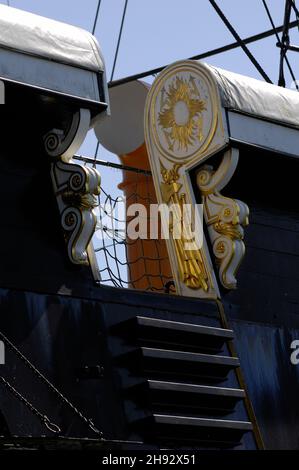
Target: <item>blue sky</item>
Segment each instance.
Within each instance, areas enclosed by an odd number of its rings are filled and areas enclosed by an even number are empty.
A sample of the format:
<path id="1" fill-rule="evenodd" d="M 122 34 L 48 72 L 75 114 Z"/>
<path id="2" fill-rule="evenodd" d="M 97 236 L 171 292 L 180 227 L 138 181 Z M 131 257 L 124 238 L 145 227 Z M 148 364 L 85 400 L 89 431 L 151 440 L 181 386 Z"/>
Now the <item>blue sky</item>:
<path id="1" fill-rule="evenodd" d="M 232 37 L 207 0 L 129 0 L 122 39 L 114 78 L 118 78 L 173 62 L 233 41 Z M 11 6 L 76 25 L 91 31 L 98 0 L 10 0 Z M 271 28 L 261 0 L 218 0 L 219 5 L 242 38 Z M 122 13 L 125 0 L 102 0 L 97 28 L 95 34 L 99 41 L 105 58 L 108 78 L 110 76 Z M 273 81 L 277 83 L 279 56 L 279 50 L 275 47 L 276 40 L 274 36 L 249 47 Z M 258 73 L 242 50 L 236 50 L 207 59 L 211 64 L 253 77 L 260 78 Z M 276 25 L 282 24 L 284 12 L 284 0 L 267 0 Z M 93 155 L 96 143 L 95 138 L 91 132 L 81 150 L 86 155 Z M 299 55 L 295 53 L 288 53 L 296 76 L 299 63 Z M 100 159 L 118 160 L 100 147 Z M 292 42 L 299 45 L 299 32 L 295 28 L 292 33 Z M 286 70 L 287 85 L 291 87 L 291 80 Z"/>

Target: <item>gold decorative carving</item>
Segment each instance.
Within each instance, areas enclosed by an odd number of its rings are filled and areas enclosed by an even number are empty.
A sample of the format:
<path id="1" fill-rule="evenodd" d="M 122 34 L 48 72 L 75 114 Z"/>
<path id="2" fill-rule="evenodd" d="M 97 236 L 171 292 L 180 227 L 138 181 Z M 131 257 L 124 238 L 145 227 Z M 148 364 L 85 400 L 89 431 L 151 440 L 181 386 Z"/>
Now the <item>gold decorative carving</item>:
<path id="1" fill-rule="evenodd" d="M 198 230 L 192 225 L 196 218 L 202 220 L 202 209 L 196 203 L 196 199 L 189 176 L 189 170 L 207 159 L 209 155 L 225 147 L 228 141 L 228 135 L 225 128 L 220 104 L 220 99 L 217 82 L 210 68 L 204 64 L 193 61 L 179 61 L 163 70 L 156 79 L 149 92 L 146 104 L 145 115 L 145 139 L 150 161 L 157 197 L 159 203 L 173 204 L 179 207 L 186 203 L 194 208 L 194 212 L 189 223 L 190 233 L 188 234 L 188 222 L 184 219 L 185 234 L 182 240 L 172 236 L 166 242 L 177 293 L 181 295 L 210 299 L 214 299 L 220 296 L 217 281 L 204 235 L 201 226 Z M 200 236 L 201 240 L 196 240 L 195 250 L 186 249 L 185 241 L 193 232 L 197 234 L 196 239 Z"/>
<path id="2" fill-rule="evenodd" d="M 225 137 L 223 126 L 222 117 L 217 106 L 217 100 L 219 99 L 217 85 L 212 75 L 204 65 L 189 61 L 182 61 L 169 67 L 159 75 L 149 94 L 150 105 L 147 109 L 152 115 L 148 123 L 151 127 L 152 143 L 163 158 L 174 163 L 192 164 L 202 158 L 208 147 L 222 144 Z"/>
<path id="3" fill-rule="evenodd" d="M 187 223 L 183 228 L 180 238 L 173 238 L 177 261 L 180 280 L 188 287 L 192 289 L 203 289 L 206 293 L 209 287 L 208 282 L 208 277 L 200 249 L 190 250 L 186 250 L 186 243 L 193 239 L 191 232 L 191 224 Z M 172 168 L 167 170 L 160 161 L 162 180 L 160 187 L 163 199 L 165 203 L 174 208 L 173 220 L 170 226 L 170 233 L 173 237 L 173 232 L 175 224 L 183 224 L 183 215 L 184 207 L 187 203 L 185 193 L 180 194 L 182 185 L 179 181 L 180 177 L 179 170 L 182 165 L 178 164 L 174 164 Z"/>
<path id="4" fill-rule="evenodd" d="M 204 215 L 217 263 L 219 267 L 219 274 L 220 280 L 223 286 L 228 289 L 234 289 L 237 285 L 236 274 L 245 253 L 245 246 L 243 241 L 244 235 L 244 227 L 248 225 L 249 210 L 247 205 L 241 201 L 223 196 L 220 191 L 229 181 L 236 167 L 238 160 L 238 151 L 235 149 L 230 149 L 224 155 L 222 161 L 217 170 L 208 165 L 204 165 L 197 173 L 197 184 L 202 194 L 204 209 Z"/>
<path id="5" fill-rule="evenodd" d="M 176 76 L 169 85 L 168 91 L 163 91 L 161 98 L 161 111 L 159 112 L 158 123 L 162 128 L 167 141 L 169 150 L 174 151 L 176 145 L 179 150 L 183 149 L 187 151 L 189 146 L 194 144 L 195 140 L 201 141 L 203 137 L 202 130 L 202 113 L 206 108 L 205 101 L 200 99 L 200 93 L 196 84 L 194 77 L 190 76 L 188 80 Z M 163 96 L 166 92 L 166 97 Z"/>

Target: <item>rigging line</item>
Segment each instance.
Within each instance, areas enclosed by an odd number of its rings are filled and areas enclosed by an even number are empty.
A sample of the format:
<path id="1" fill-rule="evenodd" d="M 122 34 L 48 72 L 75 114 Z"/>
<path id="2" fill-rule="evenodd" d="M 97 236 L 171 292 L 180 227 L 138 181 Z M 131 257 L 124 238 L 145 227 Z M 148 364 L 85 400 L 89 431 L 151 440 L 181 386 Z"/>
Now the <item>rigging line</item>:
<path id="1" fill-rule="evenodd" d="M 295 12 L 296 18 L 298 21 L 298 32 L 299 30 L 299 12 L 296 5 L 295 0 L 294 0 L 293 5 L 292 5 Z"/>
<path id="2" fill-rule="evenodd" d="M 284 62 L 287 50 L 287 46 L 289 45 L 289 29 L 288 25 L 290 20 L 291 10 L 291 4 L 289 0 L 286 0 L 285 2 L 284 25 L 282 33 L 281 45 L 282 45 L 280 53 L 279 76 L 278 85 L 285 88 L 286 84 L 284 74 Z"/>
<path id="3" fill-rule="evenodd" d="M 4 335 L 0 329 L 0 338 L 9 349 L 14 352 L 14 353 L 44 384 L 46 384 L 49 389 L 66 405 L 83 421 L 96 433 L 102 437 L 102 432 L 97 429 L 96 428 L 92 420 L 86 417 L 52 384 L 50 380 L 49 380 L 30 362 L 28 358 L 24 356 L 20 350 Z"/>
<path id="4" fill-rule="evenodd" d="M 121 85 L 129 82 L 147 77 L 152 75 L 156 75 L 169 65 L 167 64 L 154 69 L 149 70 L 136 74 L 119 79 L 108 83 L 109 88 Z M 203 59 L 233 50 L 240 47 L 239 42 L 234 42 L 218 48 L 210 50 L 200 54 L 189 57 L 187 60 L 199 60 Z M 244 44 L 250 44 L 269 37 L 275 34 L 274 28 L 243 39 Z M 298 27 L 298 20 L 289 23 L 289 27 L 290 29 Z M 278 33 L 282 32 L 284 24 L 280 26 L 275 28 Z"/>
<path id="5" fill-rule="evenodd" d="M 122 35 L 125 17 L 127 8 L 128 0 L 125 0 L 125 3 L 122 18 L 118 39 L 115 55 L 112 69 L 110 81 L 112 81 L 114 76 L 115 68 L 118 56 L 119 49 Z"/>
<path id="6" fill-rule="evenodd" d="M 290 0 L 291 5 L 295 13 L 297 21 L 298 31 L 299 29 L 299 11 L 296 5 L 295 0 Z"/>
<path id="7" fill-rule="evenodd" d="M 152 175 L 151 171 L 138 168 L 132 166 L 124 165 L 117 163 L 110 162 L 102 160 L 97 160 L 96 163 L 97 165 L 109 167 L 121 170 L 132 171 L 137 173 L 144 174 L 150 176 Z M 74 159 L 82 161 L 88 163 L 92 164 L 94 160 L 93 158 L 80 155 L 74 155 Z"/>
<path id="8" fill-rule="evenodd" d="M 98 21 L 99 13 L 101 5 L 102 0 L 98 0 L 97 8 L 96 10 L 93 27 L 92 29 L 92 33 L 94 36 L 96 28 Z M 98 140 L 94 156 L 94 160 L 96 160 L 98 154 L 99 146 L 99 142 Z M 93 164 L 93 168 L 95 165 L 95 161 Z"/>
<path id="9" fill-rule="evenodd" d="M 100 9 L 101 3 L 102 0 L 98 0 L 98 3 L 95 16 L 94 21 L 93 27 L 92 30 L 92 34 L 94 35 L 96 28 L 98 20 L 99 13 Z"/>
<path id="10" fill-rule="evenodd" d="M 269 77 L 255 58 L 248 48 L 244 42 L 233 27 L 222 11 L 214 0 L 208 0 L 224 23 L 241 47 L 261 75 L 268 83 L 272 83 L 271 79 Z"/>
<path id="11" fill-rule="evenodd" d="M 110 81 L 114 80 L 113 79 L 114 74 L 120 45 L 123 29 L 125 17 L 126 15 L 128 0 L 125 0 L 125 4 L 124 6 L 122 18 L 119 32 L 117 44 L 112 69 Z M 98 155 L 99 147 L 100 144 L 98 140 L 96 147 L 94 155 L 94 159 L 95 163 Z"/>
<path id="12" fill-rule="evenodd" d="M 272 17 L 271 13 L 267 4 L 266 0 L 262 0 L 262 2 L 266 11 L 268 17 L 274 31 L 275 31 L 275 35 L 278 42 L 280 45 L 280 38 L 277 30 Z M 285 60 L 289 70 L 291 76 L 297 90 L 298 92 L 299 90 L 299 85 L 298 87 L 297 81 L 291 66 L 287 56 L 285 56 Z"/>
<path id="13" fill-rule="evenodd" d="M 47 427 L 47 429 L 56 434 L 60 434 L 61 430 L 58 425 L 54 424 L 56 423 L 51 422 L 47 415 L 42 413 L 30 402 L 19 392 L 18 392 L 14 386 L 10 383 L 2 376 L 0 376 L 0 381 L 7 389 L 9 391 L 24 405 Z"/>
<path id="14" fill-rule="evenodd" d="M 95 151 L 94 156 L 92 163 L 93 167 L 95 167 L 97 163 L 97 159 L 99 148 L 100 143 L 99 140 L 97 142 Z"/>
<path id="15" fill-rule="evenodd" d="M 295 13 L 297 18 L 299 17 L 299 11 L 296 5 L 294 0 L 289 0 L 289 2 L 294 10 Z"/>
<path id="16" fill-rule="evenodd" d="M 295 0 L 290 0 L 291 5 L 295 13 L 297 22 L 298 32 L 299 30 L 299 11 L 296 5 Z"/>

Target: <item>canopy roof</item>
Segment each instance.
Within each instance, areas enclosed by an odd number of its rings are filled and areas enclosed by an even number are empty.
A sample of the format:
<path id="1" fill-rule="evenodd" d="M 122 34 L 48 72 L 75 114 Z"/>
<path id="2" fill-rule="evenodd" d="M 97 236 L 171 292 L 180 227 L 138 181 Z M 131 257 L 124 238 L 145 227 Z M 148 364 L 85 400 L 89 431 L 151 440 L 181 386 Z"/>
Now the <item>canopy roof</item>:
<path id="1" fill-rule="evenodd" d="M 17 51 L 63 63 L 86 69 L 93 71 L 103 71 L 104 66 L 99 46 L 94 36 L 83 29 L 56 21 L 1 4 L 0 7 L 0 47 L 8 48 Z"/>
<path id="2" fill-rule="evenodd" d="M 104 71 L 104 62 L 97 41 L 93 35 L 83 29 L 49 19 L 1 4 L 0 9 L 0 78 L 15 81 L 23 84 L 50 90 L 79 98 L 96 102 L 108 102 L 106 84 L 97 79 Z"/>
<path id="3" fill-rule="evenodd" d="M 278 123 L 299 127 L 299 93 L 294 90 L 287 89 L 245 76 L 241 75 L 208 65 L 207 67 L 211 70 L 217 81 L 223 107 L 255 117 L 274 121 Z"/>

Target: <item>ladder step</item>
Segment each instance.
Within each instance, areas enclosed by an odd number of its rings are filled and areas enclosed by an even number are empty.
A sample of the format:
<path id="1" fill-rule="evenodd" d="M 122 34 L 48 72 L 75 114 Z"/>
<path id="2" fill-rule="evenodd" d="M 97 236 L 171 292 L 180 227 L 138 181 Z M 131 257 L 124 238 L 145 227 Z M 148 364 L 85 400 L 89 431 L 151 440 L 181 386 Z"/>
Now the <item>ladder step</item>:
<path id="1" fill-rule="evenodd" d="M 185 383 L 170 382 L 153 380 L 147 380 L 131 387 L 127 391 L 127 396 L 144 408 L 150 408 L 157 412 L 168 412 L 173 413 L 176 411 L 199 415 L 217 415 L 221 416 L 229 414 L 233 412 L 237 403 L 246 397 L 244 390 L 238 389 L 208 386 Z"/>
<path id="2" fill-rule="evenodd" d="M 140 373 L 145 370 L 149 379 L 154 379 L 158 376 L 166 377 L 170 375 L 174 377 L 187 376 L 201 377 L 211 381 L 216 382 L 224 380 L 230 371 L 236 369 L 240 365 L 238 359 L 233 357 L 212 355 L 199 353 L 160 349 L 142 347 L 121 355 L 117 359 L 120 365 L 125 365 L 130 370 L 136 373 Z"/>
<path id="3" fill-rule="evenodd" d="M 145 436 L 150 440 L 158 437 L 161 441 L 165 441 L 171 443 L 176 441 L 183 442 L 188 442 L 189 445 L 193 443 L 200 447 L 232 448 L 238 446 L 244 434 L 252 430 L 252 424 L 247 421 L 238 421 L 218 419 L 212 419 L 160 414 L 155 414 L 150 417 L 145 418 L 139 422 L 135 423 L 135 426 L 141 427 Z"/>
<path id="4" fill-rule="evenodd" d="M 244 389 L 238 388 L 236 371 L 240 366 L 239 358 L 231 356 L 227 343 L 233 339 L 233 330 L 217 327 L 200 325 L 139 315 L 111 327 L 111 334 L 118 337 L 113 339 L 118 345 L 118 351 L 114 358 L 119 368 L 124 387 L 124 404 L 129 426 L 145 441 L 175 447 L 230 449 L 244 444 L 255 447 L 252 441 L 252 434 L 244 437 L 246 433 L 252 432 L 252 425 L 248 420 L 245 404 L 246 396 Z"/>
<path id="5" fill-rule="evenodd" d="M 186 426 L 212 428 L 224 429 L 226 430 L 231 429 L 235 429 L 240 430 L 245 432 L 252 430 L 252 425 L 250 422 L 246 421 L 223 420 L 215 419 L 199 418 L 180 416 L 167 415 L 163 415 L 155 414 L 154 419 L 156 423 L 161 424 L 177 425 Z"/>
<path id="6" fill-rule="evenodd" d="M 233 334 L 232 330 L 225 329 L 180 322 L 164 320 L 148 317 L 138 316 L 113 326 L 112 331 L 115 335 L 120 335 L 130 341 L 138 338 L 141 343 L 145 346 L 163 347 L 165 349 L 171 349 L 175 347 L 176 350 L 186 349 L 190 351 L 196 351 L 216 353 L 221 351 L 225 343 L 233 338 Z"/>
<path id="7" fill-rule="evenodd" d="M 162 381 L 148 380 L 147 382 L 150 389 L 153 390 L 170 391 L 174 391 L 207 395 L 242 398 L 246 397 L 245 396 L 245 392 L 241 389 L 221 387 L 210 386 L 191 384 L 186 383 L 170 382 Z"/>

